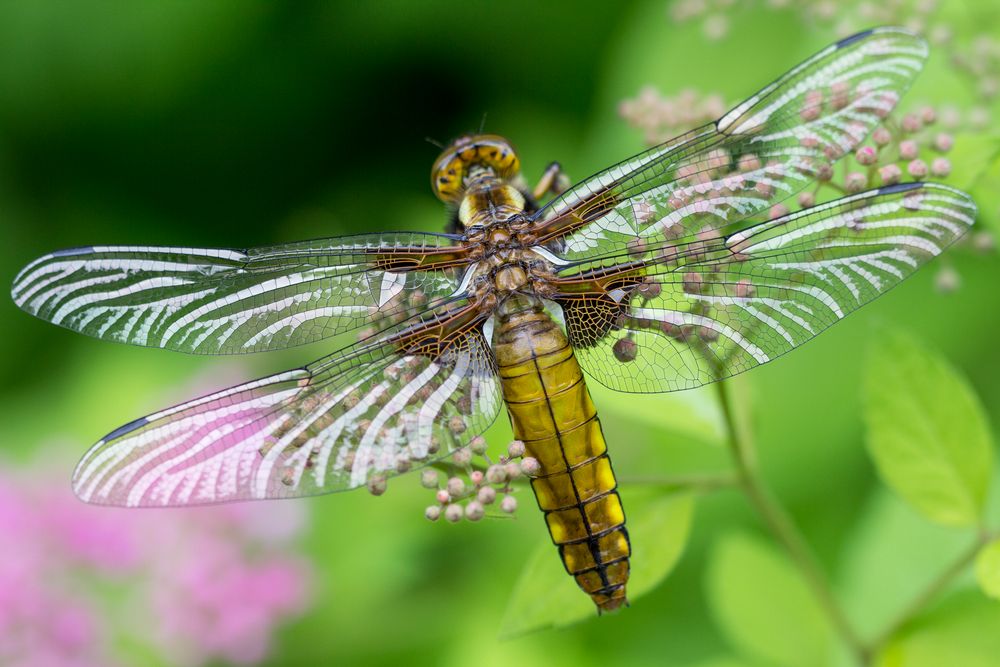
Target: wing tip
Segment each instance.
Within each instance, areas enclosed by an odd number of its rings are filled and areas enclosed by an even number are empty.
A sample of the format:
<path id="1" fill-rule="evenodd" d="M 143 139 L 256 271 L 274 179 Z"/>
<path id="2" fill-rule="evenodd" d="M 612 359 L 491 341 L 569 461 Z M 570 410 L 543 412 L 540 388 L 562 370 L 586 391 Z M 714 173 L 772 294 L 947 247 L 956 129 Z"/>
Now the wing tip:
<path id="1" fill-rule="evenodd" d="M 96 446 L 104 445 L 129 433 L 136 430 L 149 423 L 148 417 L 141 417 L 117 428 L 108 434 L 98 442 Z"/>
<path id="2" fill-rule="evenodd" d="M 910 29 L 899 26 L 877 26 L 845 37 L 836 42 L 833 46 L 835 51 L 847 48 L 874 35 L 893 35 L 897 37 L 904 37 L 914 41 L 921 48 L 923 57 L 929 56 L 929 46 L 925 38 L 918 33 Z"/>

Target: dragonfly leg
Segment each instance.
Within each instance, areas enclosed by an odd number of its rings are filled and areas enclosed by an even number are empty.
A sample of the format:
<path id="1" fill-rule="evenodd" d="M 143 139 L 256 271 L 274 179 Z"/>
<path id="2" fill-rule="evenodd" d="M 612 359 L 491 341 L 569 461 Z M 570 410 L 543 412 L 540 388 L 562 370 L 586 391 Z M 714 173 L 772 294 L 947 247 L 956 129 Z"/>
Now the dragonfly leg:
<path id="1" fill-rule="evenodd" d="M 569 185 L 568 177 L 563 173 L 560 163 L 555 161 L 547 166 L 541 177 L 532 192 L 533 199 L 539 200 L 548 194 L 558 195 L 565 191 Z"/>

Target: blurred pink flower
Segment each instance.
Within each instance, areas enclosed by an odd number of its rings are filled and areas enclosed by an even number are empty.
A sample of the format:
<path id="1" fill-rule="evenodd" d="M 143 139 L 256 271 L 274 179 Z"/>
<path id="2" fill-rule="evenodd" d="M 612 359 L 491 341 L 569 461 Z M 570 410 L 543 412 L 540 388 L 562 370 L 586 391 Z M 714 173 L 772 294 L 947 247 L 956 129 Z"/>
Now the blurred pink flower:
<path id="1" fill-rule="evenodd" d="M 0 664 L 29 667 L 109 667 L 117 664 L 115 642 L 123 636 L 161 655 L 167 664 L 199 665 L 218 660 L 241 664 L 252 664 L 266 657 L 277 625 L 307 608 L 311 564 L 293 552 L 292 542 L 306 523 L 305 507 L 302 503 L 282 502 L 159 510 L 128 510 L 87 506 L 74 497 L 65 479 L 53 476 L 52 471 L 68 471 L 69 464 L 53 465 L 49 455 L 46 474 L 39 465 L 23 467 L 0 466 L 0 612 Z"/>

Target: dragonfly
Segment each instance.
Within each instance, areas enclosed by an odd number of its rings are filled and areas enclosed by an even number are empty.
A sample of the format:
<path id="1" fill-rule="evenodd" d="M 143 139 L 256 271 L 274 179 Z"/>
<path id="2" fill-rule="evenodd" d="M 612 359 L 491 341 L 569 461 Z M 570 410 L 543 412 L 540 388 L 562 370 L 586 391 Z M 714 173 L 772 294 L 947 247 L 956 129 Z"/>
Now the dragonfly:
<path id="1" fill-rule="evenodd" d="M 529 190 L 512 143 L 498 135 L 466 134 L 447 146 L 432 167 L 432 190 L 448 209 L 450 233 L 373 233 L 249 249 L 93 246 L 56 251 L 29 263 L 13 281 L 12 299 L 31 315 L 97 338 L 205 355 L 241 354 L 286 348 L 358 331 L 348 345 L 306 366 L 248 382 L 145 416 L 112 431 L 86 453 L 72 475 L 75 493 L 89 503 L 138 507 L 300 497 L 348 490 L 440 462 L 485 432 L 505 406 L 515 435 L 540 466 L 529 482 L 565 569 L 602 612 L 626 606 L 631 547 L 621 498 L 588 380 L 622 392 L 668 392 L 695 388 L 759 366 L 792 350 L 905 279 L 968 230 L 977 212 L 971 197 L 945 185 L 921 182 L 888 185 L 774 217 L 771 207 L 794 196 L 853 150 L 891 113 L 929 55 L 925 40 L 905 29 L 884 26 L 843 39 L 818 52 L 717 119 L 609 167 L 569 188 L 557 188 L 557 165 Z"/>

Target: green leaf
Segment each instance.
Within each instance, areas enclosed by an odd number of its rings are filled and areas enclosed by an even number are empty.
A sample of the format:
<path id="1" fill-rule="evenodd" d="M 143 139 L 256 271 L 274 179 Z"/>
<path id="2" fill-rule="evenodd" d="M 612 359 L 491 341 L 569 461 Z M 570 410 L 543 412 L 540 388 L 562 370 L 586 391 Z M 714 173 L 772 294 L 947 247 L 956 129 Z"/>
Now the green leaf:
<path id="1" fill-rule="evenodd" d="M 872 347 L 867 370 L 865 413 L 868 449 L 884 482 L 929 520 L 946 525 L 966 526 L 976 523 L 982 515 L 988 493 L 993 464 L 993 448 L 986 417 L 976 395 L 963 378 L 942 358 L 923 348 L 912 339 L 900 333 L 884 330 L 879 332 Z"/>
<path id="2" fill-rule="evenodd" d="M 1000 600 L 1000 538 L 983 547 L 978 554 L 975 567 L 976 577 L 983 592 L 992 598 Z"/>
<path id="3" fill-rule="evenodd" d="M 952 170 L 947 180 L 957 188 L 969 191 L 973 189 L 988 170 L 1000 157 L 1000 135 L 985 135 L 978 133 L 968 133 L 955 136 L 955 145 L 947 156 L 952 165 Z"/>
<path id="4" fill-rule="evenodd" d="M 708 567 L 707 584 L 711 608 L 718 624 L 734 647 L 752 657 L 784 667 L 814 667 L 827 662 L 831 646 L 829 630 L 823 614 L 805 583 L 786 558 L 760 539 L 741 533 L 734 533 L 726 536 L 716 544 Z"/>
<path id="5" fill-rule="evenodd" d="M 960 530 L 928 522 L 908 504 L 884 487 L 876 487 L 854 520 L 851 532 L 844 544 L 839 569 L 838 590 L 847 615 L 865 639 L 873 639 L 926 589 L 939 575 L 945 564 L 953 562 L 968 550 L 972 537 L 969 530 Z"/>
<path id="6" fill-rule="evenodd" d="M 683 552 L 688 539 L 694 507 L 694 496 L 689 493 L 658 494 L 648 489 L 629 488 L 622 491 L 632 549 L 631 571 L 628 586 L 628 597 L 631 603 L 658 585 L 675 566 Z M 501 638 L 508 638 L 544 629 L 564 627 L 596 615 L 595 606 L 588 596 L 579 589 L 572 577 L 567 574 L 551 541 L 547 537 L 529 559 L 511 595 L 500 632 Z"/>
<path id="7" fill-rule="evenodd" d="M 951 597 L 933 611 L 920 618 L 892 640 L 878 655 L 875 663 L 876 667 L 997 667 L 1000 648 L 1000 605 L 985 599 L 976 592 Z"/>

